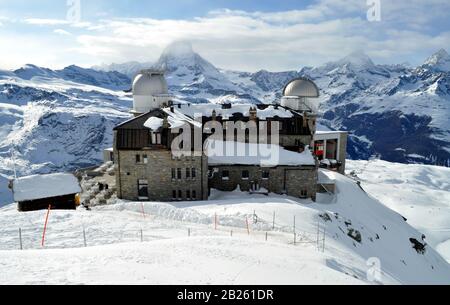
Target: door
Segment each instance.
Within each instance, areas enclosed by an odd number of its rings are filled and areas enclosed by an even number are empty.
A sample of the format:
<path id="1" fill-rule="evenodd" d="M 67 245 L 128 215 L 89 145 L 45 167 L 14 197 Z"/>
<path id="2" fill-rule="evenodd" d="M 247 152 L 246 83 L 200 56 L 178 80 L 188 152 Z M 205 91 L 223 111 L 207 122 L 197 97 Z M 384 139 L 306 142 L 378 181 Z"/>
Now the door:
<path id="1" fill-rule="evenodd" d="M 139 200 L 147 200 L 149 199 L 149 195 L 148 180 L 143 179 L 139 179 L 141 180 L 138 180 L 138 196 Z"/>

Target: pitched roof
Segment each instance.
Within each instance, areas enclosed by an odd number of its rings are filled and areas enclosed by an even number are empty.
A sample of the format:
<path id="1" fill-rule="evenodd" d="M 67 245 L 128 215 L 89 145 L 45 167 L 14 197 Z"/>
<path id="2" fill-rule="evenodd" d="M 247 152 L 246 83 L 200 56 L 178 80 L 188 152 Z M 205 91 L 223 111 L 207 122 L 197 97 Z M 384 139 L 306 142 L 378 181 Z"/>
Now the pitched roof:
<path id="1" fill-rule="evenodd" d="M 74 194 L 81 192 L 81 188 L 77 179 L 73 174 L 63 173 L 55 173 L 57 174 L 39 175 L 35 175 L 13 179 L 13 188 L 14 200 L 18 202 L 49 198 Z"/>

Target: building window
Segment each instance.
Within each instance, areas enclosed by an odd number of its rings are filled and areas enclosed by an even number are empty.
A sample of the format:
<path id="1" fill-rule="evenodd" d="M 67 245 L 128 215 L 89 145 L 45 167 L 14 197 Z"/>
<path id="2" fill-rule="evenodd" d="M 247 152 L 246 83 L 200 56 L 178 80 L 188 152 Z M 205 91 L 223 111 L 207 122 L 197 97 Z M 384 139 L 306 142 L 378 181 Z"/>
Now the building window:
<path id="1" fill-rule="evenodd" d="M 192 193 L 192 200 L 197 200 L 197 195 L 195 190 L 193 190 Z"/>
<path id="2" fill-rule="evenodd" d="M 175 190 L 173 190 L 172 194 L 172 198 L 173 200 L 177 200 L 177 191 Z"/>
<path id="3" fill-rule="evenodd" d="M 301 193 L 301 197 L 303 198 L 307 198 L 308 197 L 308 193 L 307 190 L 302 190 Z"/>
<path id="4" fill-rule="evenodd" d="M 156 145 L 160 145 L 161 143 L 161 133 L 157 133 L 153 132 L 152 135 L 152 144 Z"/>
<path id="5" fill-rule="evenodd" d="M 143 155 L 143 162 L 144 164 L 148 164 L 148 156 L 147 155 Z"/>
<path id="6" fill-rule="evenodd" d="M 177 170 L 177 176 L 178 180 L 181 180 L 182 178 L 182 170 L 183 169 L 179 168 Z"/>
<path id="7" fill-rule="evenodd" d="M 148 184 L 148 180 L 143 179 L 139 179 L 141 180 L 138 180 L 138 196 L 140 200 L 147 200 L 149 199 Z"/>
<path id="8" fill-rule="evenodd" d="M 270 172 L 266 170 L 267 171 L 263 171 L 262 174 L 262 179 L 264 180 L 268 180 L 270 177 Z"/>
<path id="9" fill-rule="evenodd" d="M 191 200 L 191 191 L 189 190 L 186 191 L 186 196 L 187 200 Z"/>
<path id="10" fill-rule="evenodd" d="M 248 180 L 250 175 L 249 176 L 249 172 L 248 170 L 244 170 L 243 172 L 242 170 L 242 179 L 244 180 Z"/>
<path id="11" fill-rule="evenodd" d="M 191 177 L 191 169 L 190 168 L 186 168 L 186 179 L 190 179 Z"/>
<path id="12" fill-rule="evenodd" d="M 177 169 L 173 168 L 171 169 L 172 179 L 172 180 L 176 180 L 176 170 Z"/>
<path id="13" fill-rule="evenodd" d="M 191 171 L 192 176 L 191 174 L 192 178 L 192 179 L 196 179 L 196 168 L 192 168 Z"/>
<path id="14" fill-rule="evenodd" d="M 138 153 L 136 156 L 136 164 L 140 164 L 141 162 L 141 157 Z"/>
<path id="15" fill-rule="evenodd" d="M 182 200 L 183 199 L 183 195 L 181 190 L 179 190 L 178 193 L 178 200 Z"/>
<path id="16" fill-rule="evenodd" d="M 226 180 L 226 181 L 230 179 L 230 174 L 228 170 L 223 170 L 222 173 L 222 180 Z"/>

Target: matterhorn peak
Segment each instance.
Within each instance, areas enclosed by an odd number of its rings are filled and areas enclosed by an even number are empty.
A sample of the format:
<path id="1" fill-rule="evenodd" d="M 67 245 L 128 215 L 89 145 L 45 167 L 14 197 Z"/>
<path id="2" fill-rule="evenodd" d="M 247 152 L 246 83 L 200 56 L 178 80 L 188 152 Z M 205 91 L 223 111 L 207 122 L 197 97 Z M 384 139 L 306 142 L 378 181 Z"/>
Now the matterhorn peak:
<path id="1" fill-rule="evenodd" d="M 182 40 L 184 41 L 176 41 L 167 46 L 163 52 L 163 56 L 174 57 L 184 57 L 191 56 L 195 53 L 192 46 L 192 43 L 188 41 Z"/>
<path id="2" fill-rule="evenodd" d="M 450 56 L 446 50 L 445 49 L 441 49 L 435 53 L 426 60 L 422 67 L 426 68 L 430 68 L 434 70 L 439 71 L 445 72 L 450 71 Z"/>
<path id="3" fill-rule="evenodd" d="M 337 62 L 342 65 L 349 64 L 356 67 L 360 68 L 364 67 L 365 68 L 374 66 L 374 64 L 370 57 L 365 53 L 361 50 L 353 52 Z"/>

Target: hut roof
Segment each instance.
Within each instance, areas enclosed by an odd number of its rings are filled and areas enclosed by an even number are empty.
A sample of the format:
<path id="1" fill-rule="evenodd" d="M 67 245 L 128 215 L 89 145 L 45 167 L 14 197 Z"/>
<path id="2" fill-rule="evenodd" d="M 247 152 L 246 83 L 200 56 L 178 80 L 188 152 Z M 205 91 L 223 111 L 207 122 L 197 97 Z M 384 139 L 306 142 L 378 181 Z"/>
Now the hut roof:
<path id="1" fill-rule="evenodd" d="M 33 200 L 49 198 L 73 194 L 80 193 L 81 189 L 77 178 L 73 174 L 61 173 L 55 173 L 57 174 L 40 175 L 36 175 L 18 178 L 13 181 L 13 186 L 14 200 L 17 202 L 29 201 Z"/>

